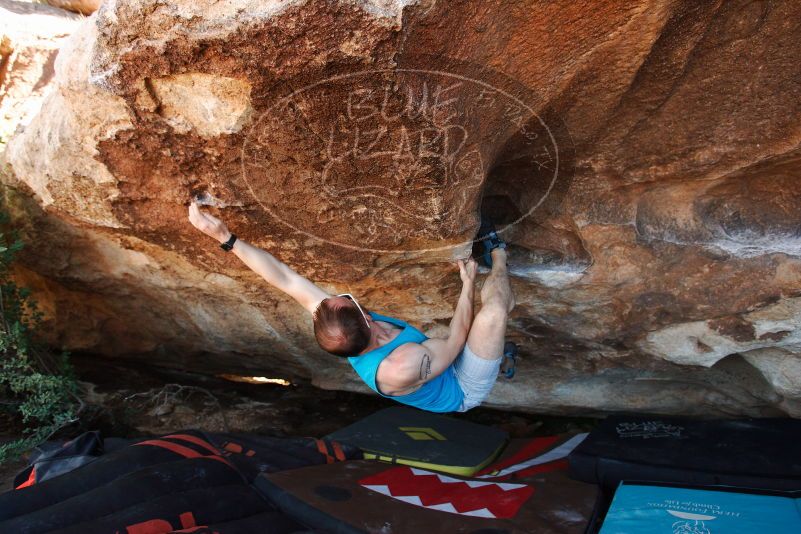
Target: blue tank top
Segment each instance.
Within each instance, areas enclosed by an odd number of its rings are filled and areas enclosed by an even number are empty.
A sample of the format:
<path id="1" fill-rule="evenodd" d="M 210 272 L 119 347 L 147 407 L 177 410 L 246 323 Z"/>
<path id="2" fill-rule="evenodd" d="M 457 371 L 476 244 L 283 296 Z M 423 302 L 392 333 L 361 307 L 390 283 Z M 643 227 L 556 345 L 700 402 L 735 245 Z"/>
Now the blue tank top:
<path id="1" fill-rule="evenodd" d="M 374 320 L 384 321 L 404 329 L 390 342 L 364 354 L 347 358 L 354 369 L 366 384 L 380 395 L 398 402 L 432 412 L 446 413 L 458 410 L 463 402 L 463 393 L 454 373 L 453 365 L 449 366 L 443 373 L 423 385 L 416 391 L 407 395 L 393 396 L 385 395 L 379 391 L 376 382 L 376 374 L 380 363 L 397 347 L 409 342 L 420 343 L 428 339 L 422 332 L 405 322 L 380 315 L 372 312 L 368 312 Z"/>

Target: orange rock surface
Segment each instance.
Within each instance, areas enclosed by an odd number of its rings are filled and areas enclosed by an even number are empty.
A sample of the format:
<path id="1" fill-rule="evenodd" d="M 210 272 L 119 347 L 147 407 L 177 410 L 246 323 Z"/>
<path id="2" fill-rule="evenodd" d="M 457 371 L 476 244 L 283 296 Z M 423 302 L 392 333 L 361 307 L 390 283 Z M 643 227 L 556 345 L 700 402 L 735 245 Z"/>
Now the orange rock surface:
<path id="1" fill-rule="evenodd" d="M 364 389 L 347 364 L 317 349 L 305 312 L 188 224 L 185 207 L 199 193 L 238 236 L 267 250 L 330 291 L 351 291 L 375 311 L 397 316 L 435 334 L 447 325 L 460 282 L 452 260 L 469 253 L 480 206 L 495 218 L 509 242 L 516 305 L 507 334 L 522 347 L 516 378 L 499 381 L 487 404 L 508 409 L 561 414 L 635 410 L 687 414 L 801 415 L 801 132 L 798 118 L 801 111 L 801 5 L 791 2 L 607 1 L 326 0 L 205 2 L 133 0 L 105 4 L 76 29 L 55 60 L 55 77 L 38 114 L 11 139 L 5 152 L 7 201 L 28 242 L 17 276 L 33 289 L 47 315 L 51 340 L 68 348 L 206 372 L 309 377 L 324 388 Z"/>

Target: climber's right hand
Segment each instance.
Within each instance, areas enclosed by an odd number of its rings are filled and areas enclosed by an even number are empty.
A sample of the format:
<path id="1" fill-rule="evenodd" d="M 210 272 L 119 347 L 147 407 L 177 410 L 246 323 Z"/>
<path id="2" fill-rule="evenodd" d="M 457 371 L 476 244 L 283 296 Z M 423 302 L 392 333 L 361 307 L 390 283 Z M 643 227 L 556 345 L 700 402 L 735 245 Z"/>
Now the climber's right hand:
<path id="1" fill-rule="evenodd" d="M 222 243 L 226 242 L 232 235 L 225 224 L 217 218 L 200 210 L 197 204 L 193 200 L 189 207 L 189 220 L 194 227 L 211 237 Z"/>

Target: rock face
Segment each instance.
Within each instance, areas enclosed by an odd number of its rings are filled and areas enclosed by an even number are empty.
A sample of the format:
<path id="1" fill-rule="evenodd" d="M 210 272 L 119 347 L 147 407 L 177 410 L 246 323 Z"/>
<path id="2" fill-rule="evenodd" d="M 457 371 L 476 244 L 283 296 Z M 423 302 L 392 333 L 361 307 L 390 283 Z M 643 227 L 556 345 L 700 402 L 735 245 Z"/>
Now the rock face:
<path id="1" fill-rule="evenodd" d="M 98 10 L 103 0 L 47 0 L 47 3 L 52 6 L 67 10 L 84 15 L 90 15 Z"/>
<path id="2" fill-rule="evenodd" d="M 29 242 L 16 275 L 33 289 L 48 319 L 51 341 L 67 348 L 209 372 L 303 376 L 326 388 L 364 389 L 346 363 L 317 349 L 305 312 L 192 227 L 185 218 L 189 199 L 198 196 L 242 238 L 263 248 L 330 291 L 357 293 L 368 308 L 403 318 L 435 335 L 446 327 L 460 287 L 453 259 L 469 253 L 480 207 L 493 216 L 510 242 L 510 267 L 518 303 L 509 322 L 508 337 L 520 343 L 522 355 L 514 381 L 498 380 L 488 405 L 544 413 L 594 413 L 637 410 L 689 414 L 801 415 L 801 131 L 798 119 L 801 109 L 801 6 L 793 2 L 734 1 L 486 2 L 417 0 L 175 1 L 107 2 L 76 30 L 55 61 L 56 75 L 38 115 L 12 138 L 5 153 L 7 204 Z"/>
<path id="3" fill-rule="evenodd" d="M 80 17 L 56 8 L 40 4 L 0 0 L 0 96 L 0 146 L 5 145 L 17 126 L 28 124 L 41 106 L 42 99 L 54 76 L 54 62 L 60 48 L 80 22 Z"/>

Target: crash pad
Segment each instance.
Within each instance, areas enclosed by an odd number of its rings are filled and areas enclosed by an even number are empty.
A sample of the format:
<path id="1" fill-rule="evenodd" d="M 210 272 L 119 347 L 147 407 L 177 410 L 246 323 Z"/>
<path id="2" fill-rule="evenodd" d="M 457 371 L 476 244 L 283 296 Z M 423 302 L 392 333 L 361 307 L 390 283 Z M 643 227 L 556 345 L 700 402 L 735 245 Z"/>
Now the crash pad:
<path id="1" fill-rule="evenodd" d="M 207 525 L 220 526 L 219 532 L 240 532 L 253 525 L 256 516 L 271 516 L 270 533 L 296 532 L 300 526 L 276 510 L 249 485 L 259 473 L 275 471 L 361 458 L 361 452 L 354 448 L 315 438 L 279 438 L 238 434 L 208 434 L 200 431 L 188 430 L 162 436 L 136 440 L 107 454 L 93 448 L 101 456 L 75 468 L 72 455 L 50 457 L 49 474 L 61 470 L 60 474 L 0 495 L 0 531 L 21 534 L 92 532 L 126 532 L 130 534 L 154 534 Z M 68 464 L 69 470 L 64 471 L 58 463 L 59 458 Z"/>
<path id="2" fill-rule="evenodd" d="M 541 455 L 568 441 L 571 437 L 558 437 L 532 445 L 533 440 L 514 440 L 503 457 L 488 467 L 480 477 L 461 477 L 405 465 L 392 465 L 371 461 L 356 461 L 304 468 L 290 472 L 259 475 L 254 486 L 286 514 L 310 528 L 341 533 L 385 532 L 428 532 L 583 533 L 595 503 L 597 487 L 568 479 L 563 456 L 504 473 L 504 469 L 517 466 Z"/>
<path id="3" fill-rule="evenodd" d="M 133 472 L 155 465 L 179 460 L 192 456 L 200 456 L 218 454 L 217 450 L 209 443 L 207 437 L 201 432 L 189 430 L 124 447 L 110 454 L 106 454 L 91 462 L 59 476 L 12 491 L 0 494 L 0 521 L 30 513 L 39 510 L 102 486 Z"/>
<path id="4" fill-rule="evenodd" d="M 588 433 L 579 433 L 538 437 L 529 439 L 520 439 L 512 440 L 497 460 L 474 475 L 478 478 L 491 478 L 497 480 L 501 479 L 505 480 L 525 478 L 538 473 L 559 470 L 568 470 L 568 457 L 583 441 L 587 437 Z"/>
<path id="5" fill-rule="evenodd" d="M 795 534 L 801 531 L 801 493 L 762 492 L 718 487 L 698 488 L 623 482 L 617 490 L 601 529 L 600 534 L 652 534 L 662 532 L 672 534 Z"/>
<path id="6" fill-rule="evenodd" d="M 61 501 L 54 502 L 45 508 L 0 522 L 0 532 L 31 533 L 48 532 L 67 525 L 77 524 L 140 505 L 156 498 L 199 488 L 212 488 L 220 486 L 245 485 L 244 477 L 229 463 L 218 458 L 209 456 L 184 459 L 153 465 L 123 476 L 113 482 Z"/>
<path id="7" fill-rule="evenodd" d="M 268 511 L 270 507 L 249 485 L 238 485 L 200 488 L 159 497 L 95 519 L 56 530 L 48 531 L 48 534 L 114 534 L 118 533 L 135 534 L 160 534 L 198 526 L 234 520 Z M 283 530 L 274 529 L 275 534 L 287 534 L 295 530 Z"/>
<path id="8" fill-rule="evenodd" d="M 320 439 L 305 437 L 273 437 L 248 434 L 216 433 L 208 435 L 209 441 L 222 452 L 223 456 L 237 468 L 251 483 L 259 473 L 286 470 L 312 465 L 357 459 L 362 459 L 362 453 L 358 448 L 338 443 L 328 439 Z"/>
<path id="9" fill-rule="evenodd" d="M 285 532 L 295 534 L 312 534 L 301 525 L 295 522 L 282 513 L 276 510 L 272 510 L 243 518 L 226 522 L 209 525 L 201 525 L 174 530 L 169 534 L 253 534 L 266 533 L 275 534 Z"/>
<path id="10" fill-rule="evenodd" d="M 103 452 L 103 441 L 98 430 L 84 433 L 71 440 L 62 443 L 46 442 L 34 448 L 29 455 L 29 465 L 15 477 L 13 485 L 17 490 L 58 476 L 97 459 Z"/>
<path id="11" fill-rule="evenodd" d="M 776 490 L 801 490 L 801 457 L 798 453 L 798 445 L 801 441 L 801 420 L 775 418 L 736 420 L 705 420 L 643 416 L 607 417 L 569 456 L 570 474 L 575 479 L 598 484 L 613 491 L 622 480 L 632 480 L 697 485 L 725 485 Z"/>
<path id="12" fill-rule="evenodd" d="M 507 443 L 508 435 L 502 430 L 424 411 L 403 407 L 392 407 L 377 412 L 351 425 L 328 435 L 328 439 L 357 447 L 363 451 L 365 459 L 374 459 L 464 476 L 469 476 L 483 468 L 495 459 Z"/>

